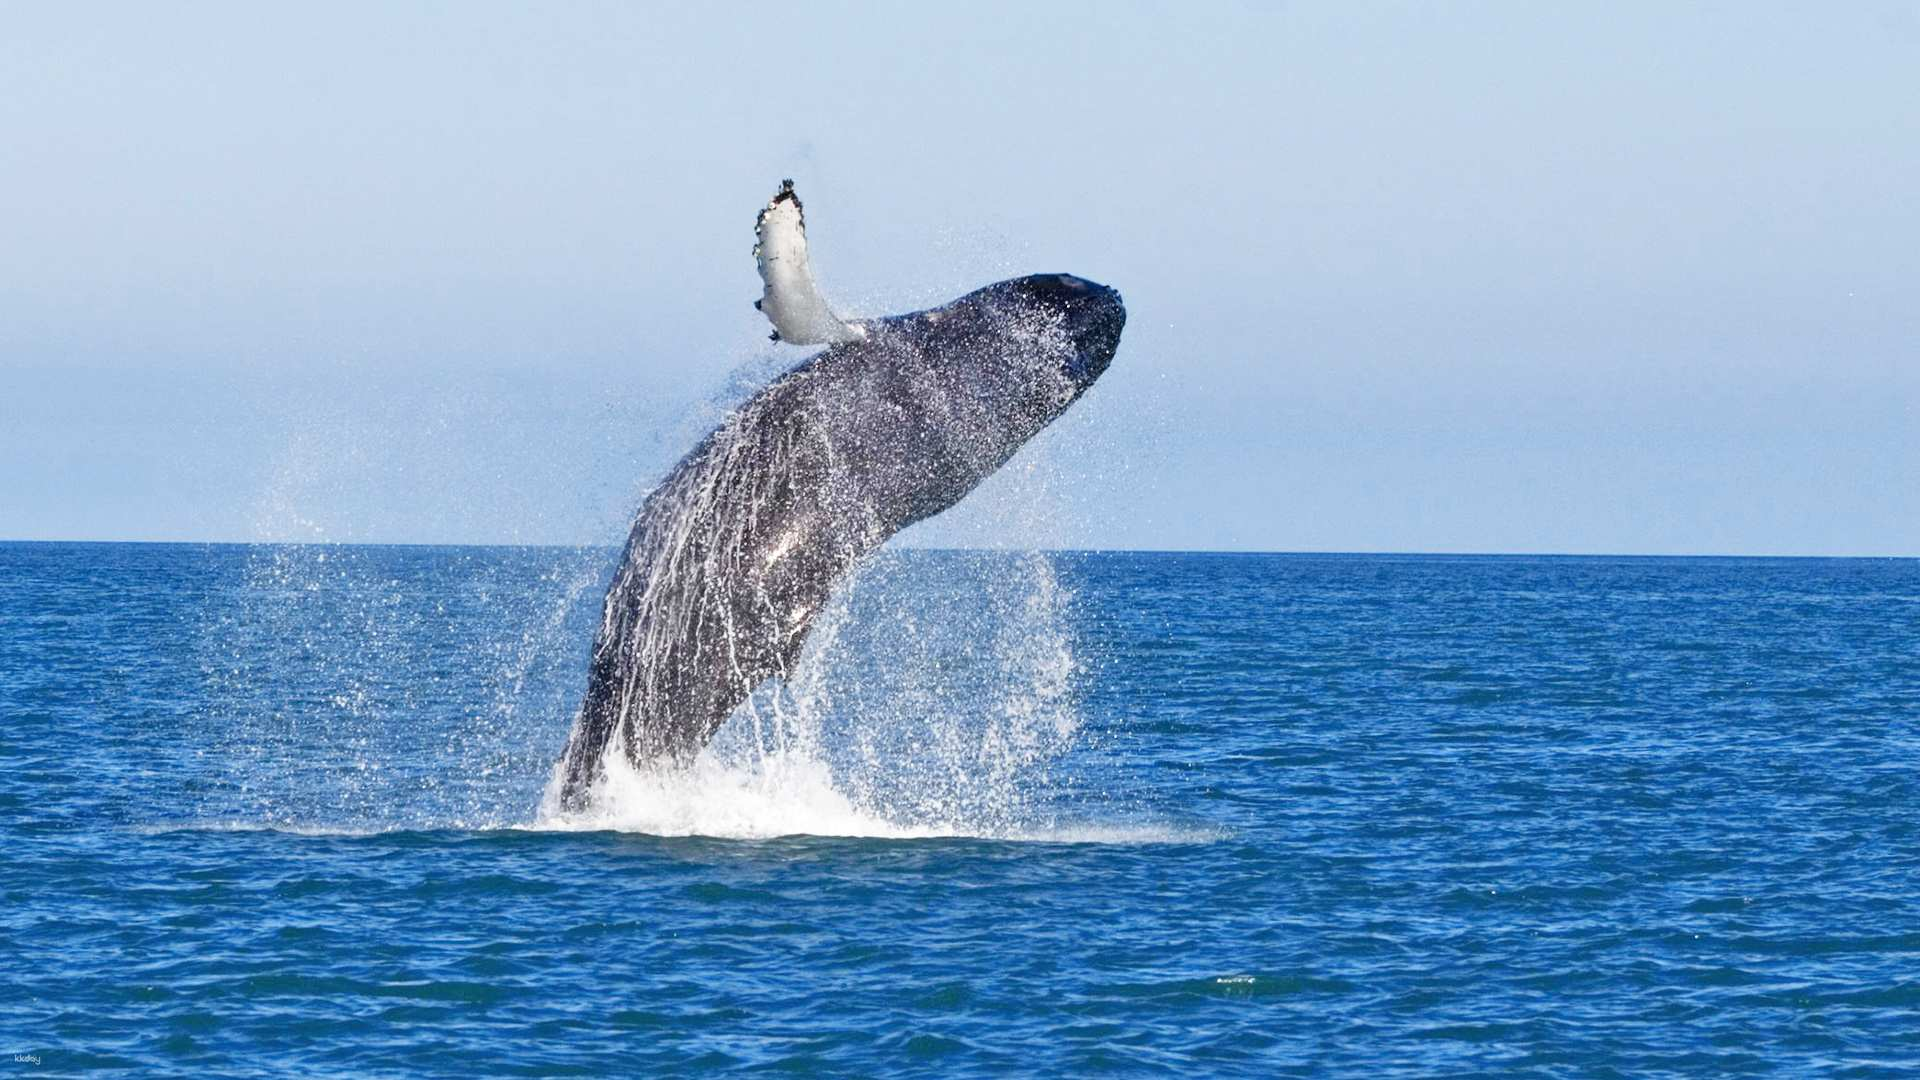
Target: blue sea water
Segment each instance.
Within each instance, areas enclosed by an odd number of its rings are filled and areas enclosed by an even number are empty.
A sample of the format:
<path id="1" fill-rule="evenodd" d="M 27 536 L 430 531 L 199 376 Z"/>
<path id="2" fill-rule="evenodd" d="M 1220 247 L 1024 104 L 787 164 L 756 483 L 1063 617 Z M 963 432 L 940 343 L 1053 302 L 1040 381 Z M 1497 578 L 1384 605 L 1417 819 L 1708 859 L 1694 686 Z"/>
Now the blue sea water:
<path id="1" fill-rule="evenodd" d="M 0 1052 L 19 1074 L 645 1075 L 734 1070 L 846 1075 L 1335 1074 L 1382 1076 L 1488 1071 L 1546 1075 L 1913 1074 L 1920 1053 L 1920 561 L 894 553 L 865 570 L 803 662 L 803 676 L 736 719 L 700 775 L 666 788 L 629 777 L 597 818 L 543 815 L 542 794 L 578 692 L 609 553 L 558 549 L 13 544 L 0 546 Z"/>

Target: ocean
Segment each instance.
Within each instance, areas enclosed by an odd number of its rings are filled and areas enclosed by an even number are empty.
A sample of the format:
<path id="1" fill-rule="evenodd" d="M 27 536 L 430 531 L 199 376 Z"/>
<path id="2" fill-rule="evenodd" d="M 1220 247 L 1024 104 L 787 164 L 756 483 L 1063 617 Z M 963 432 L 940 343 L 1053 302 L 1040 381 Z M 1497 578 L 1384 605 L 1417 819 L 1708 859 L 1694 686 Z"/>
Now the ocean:
<path id="1" fill-rule="evenodd" d="M 599 549 L 6 544 L 0 554 L 0 1052 L 19 1075 L 677 1075 L 727 1071 L 830 1075 L 1913 1075 L 1920 1051 L 1920 561 L 887 551 L 864 569 L 817 630 L 791 685 L 771 687 L 732 721 L 696 771 L 670 782 L 617 775 L 594 813 L 567 818 L 544 807 L 614 554 Z"/>

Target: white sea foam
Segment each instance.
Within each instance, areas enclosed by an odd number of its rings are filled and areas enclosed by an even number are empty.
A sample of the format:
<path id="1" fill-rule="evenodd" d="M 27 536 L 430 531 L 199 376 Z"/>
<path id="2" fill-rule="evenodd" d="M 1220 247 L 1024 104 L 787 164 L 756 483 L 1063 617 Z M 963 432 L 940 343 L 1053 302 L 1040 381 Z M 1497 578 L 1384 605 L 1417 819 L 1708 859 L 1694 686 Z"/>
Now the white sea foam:
<path id="1" fill-rule="evenodd" d="M 591 814 L 540 816 L 527 823 L 466 827 L 451 823 L 428 830 L 417 824 L 338 826 L 325 824 L 238 820 L 213 820 L 133 825 L 128 831 L 141 835 L 209 833 L 268 834 L 321 839 L 359 839 L 425 831 L 475 834 L 505 832 L 566 833 L 614 831 L 674 838 L 686 837 L 754 841 L 799 837 L 901 840 L 989 840 L 1011 843 L 1134 846 L 1208 844 L 1228 837 L 1218 830 L 1154 822 L 1108 823 L 1089 822 L 1016 831 L 1008 834 L 978 834 L 959 827 L 904 826 L 862 813 L 831 787 L 806 790 L 767 790 L 738 775 L 714 777 L 710 787 L 694 783 L 661 790 Z"/>
<path id="2" fill-rule="evenodd" d="M 604 772 L 584 810 L 561 813 L 559 772 L 549 786 L 539 822 L 554 828 L 618 829 L 659 835 L 932 837 L 953 836 L 1074 840 L 1090 832 L 1063 832 L 1054 818 L 1052 767 L 1076 741 L 1081 724 L 1073 690 L 1078 672 L 1067 614 L 1072 599 L 1046 556 L 997 554 L 875 558 L 821 615 L 794 678 L 771 684 L 741 708 L 689 770 L 635 770 L 616 737 L 603 756 Z"/>
<path id="3" fill-rule="evenodd" d="M 750 768 L 727 764 L 710 754 L 701 756 L 690 770 L 658 774 L 638 771 L 617 757 L 609 761 L 607 772 L 594 789 L 590 810 L 573 815 L 556 811 L 549 800 L 533 827 L 560 830 L 613 830 L 663 836 L 698 836 L 757 839 L 794 835 L 903 838 L 942 835 L 941 830 L 901 826 L 862 810 L 834 786 L 829 768 L 801 751 L 767 753 Z"/>
<path id="4" fill-rule="evenodd" d="M 288 817 L 203 819 L 133 826 L 137 833 L 266 833 L 307 838 L 370 838 L 397 833 L 440 832 L 479 834 L 507 831 L 549 833 L 618 832 L 661 837 L 758 841 L 795 837 L 854 838 L 909 841 L 951 839 L 1063 845 L 1151 845 L 1212 843 L 1228 836 L 1218 828 L 1134 816 L 1053 818 L 1037 814 L 1015 820 L 998 813 L 978 814 L 978 805 L 949 806 L 953 817 L 912 816 L 921 804 L 908 799 L 905 810 L 868 804 L 862 794 L 837 782 L 832 769 L 804 748 L 760 753 L 743 762 L 705 753 L 687 771 L 645 772 L 615 758 L 594 791 L 587 811 L 562 812 L 550 794 L 531 819 L 504 817 L 335 821 Z"/>
<path id="5" fill-rule="evenodd" d="M 1224 838 L 1220 831 L 1152 820 L 1011 823 L 991 820 L 899 821 L 861 804 L 859 799 L 837 787 L 831 769 L 802 749 L 767 753 L 748 764 L 728 763 L 711 754 L 702 755 L 688 771 L 661 773 L 639 771 L 617 759 L 611 760 L 605 777 L 595 786 L 589 811 L 565 814 L 551 797 L 529 828 L 544 831 L 618 831 L 660 836 L 759 840 L 795 836 L 850 837 L 893 839 L 972 838 L 1035 843 L 1132 845 L 1209 843 Z"/>

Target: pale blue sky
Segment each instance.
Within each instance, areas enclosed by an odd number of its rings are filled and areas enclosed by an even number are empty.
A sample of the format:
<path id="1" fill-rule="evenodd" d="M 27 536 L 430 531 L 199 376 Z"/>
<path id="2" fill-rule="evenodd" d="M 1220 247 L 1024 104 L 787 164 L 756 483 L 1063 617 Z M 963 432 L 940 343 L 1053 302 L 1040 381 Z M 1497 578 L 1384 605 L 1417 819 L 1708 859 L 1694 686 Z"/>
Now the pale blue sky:
<path id="1" fill-rule="evenodd" d="M 1073 414 L 960 509 L 906 537 L 917 543 L 1320 550 L 1920 554 L 1920 5 L 1859 3 L 1090 6 L 772 5 L 713 13 L 627 4 L 7 5 L 0 14 L 0 538 L 617 542 L 638 492 L 702 432 L 731 391 L 805 354 L 765 344 L 750 249 L 752 214 L 784 175 L 799 181 L 826 290 L 855 315 L 907 310 L 1022 271 L 1070 270 L 1120 287 L 1132 317 L 1116 364 Z"/>

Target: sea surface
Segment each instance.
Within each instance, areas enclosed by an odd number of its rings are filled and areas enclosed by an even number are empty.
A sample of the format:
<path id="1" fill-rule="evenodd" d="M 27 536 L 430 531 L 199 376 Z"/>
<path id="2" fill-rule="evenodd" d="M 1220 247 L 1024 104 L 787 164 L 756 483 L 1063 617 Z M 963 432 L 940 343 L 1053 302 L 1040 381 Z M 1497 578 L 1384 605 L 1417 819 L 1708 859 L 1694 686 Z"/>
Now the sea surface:
<path id="1" fill-rule="evenodd" d="M 792 685 L 767 689 L 687 777 L 615 776 L 594 813 L 567 819 L 541 807 L 577 698 L 611 552 L 573 549 L 0 544 L 0 1060 L 20 1075 L 676 1075 L 728 1071 L 831 1075 L 1915 1075 L 1920 1052 L 1920 561 L 887 552 L 867 567 L 823 622 Z"/>

